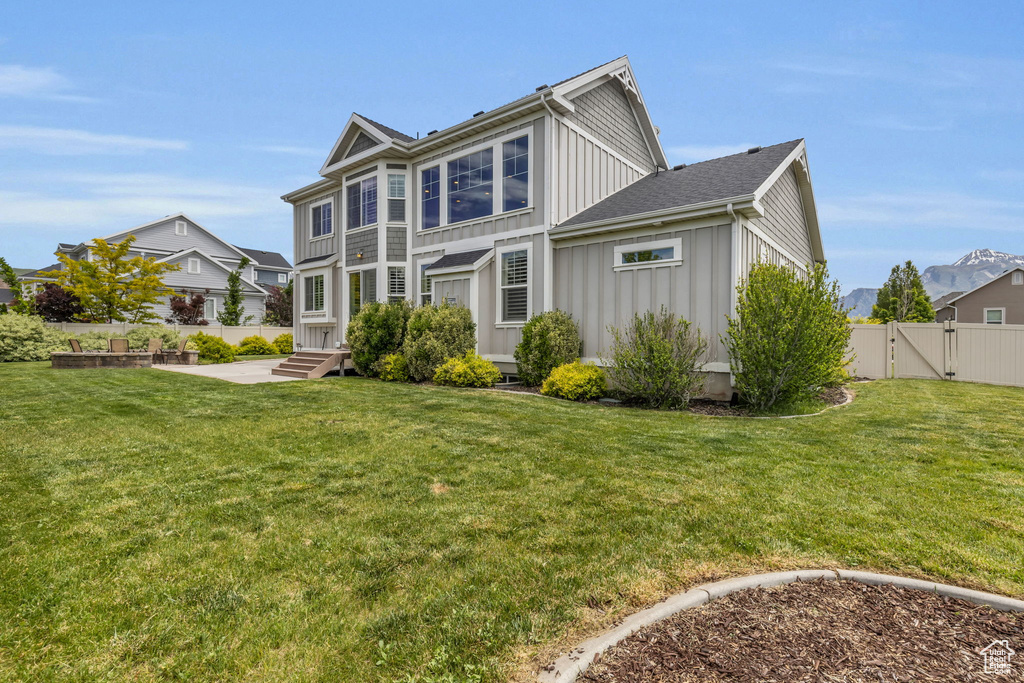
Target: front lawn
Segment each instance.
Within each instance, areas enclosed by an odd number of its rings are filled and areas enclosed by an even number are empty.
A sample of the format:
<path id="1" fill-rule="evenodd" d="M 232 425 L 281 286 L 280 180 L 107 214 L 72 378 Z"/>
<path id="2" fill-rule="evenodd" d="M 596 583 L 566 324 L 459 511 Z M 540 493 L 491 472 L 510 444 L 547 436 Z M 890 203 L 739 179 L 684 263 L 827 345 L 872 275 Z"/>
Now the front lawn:
<path id="1" fill-rule="evenodd" d="M 550 650 L 664 595 L 713 578 L 781 567 L 844 566 L 923 576 L 1019 596 L 1024 594 L 1023 390 L 935 381 L 894 381 L 855 385 L 856 402 L 816 417 L 788 420 L 731 419 L 572 404 L 533 396 L 395 385 L 351 377 L 245 386 L 158 370 L 56 371 L 40 363 L 0 365 L 0 680 L 434 681 L 501 680 L 524 670 L 529 656 Z"/>

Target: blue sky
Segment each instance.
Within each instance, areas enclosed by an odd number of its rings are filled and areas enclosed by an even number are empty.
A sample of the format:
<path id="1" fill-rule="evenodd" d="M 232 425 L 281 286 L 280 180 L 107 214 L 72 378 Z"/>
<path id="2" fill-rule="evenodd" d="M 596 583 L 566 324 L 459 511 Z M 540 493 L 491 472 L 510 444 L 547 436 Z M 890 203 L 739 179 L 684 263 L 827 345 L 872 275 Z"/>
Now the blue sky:
<path id="1" fill-rule="evenodd" d="M 627 53 L 672 163 L 690 162 L 801 137 L 806 138 L 828 262 L 845 289 L 880 285 L 894 263 L 910 258 L 921 266 L 949 262 L 977 247 L 1024 254 L 1024 15 L 1018 2 L 806 3 L 602 3 L 598 2 L 390 3 L 127 3 L 9 3 L 0 26 L 0 253 L 18 268 L 49 265 L 57 241 L 77 242 L 181 211 L 240 246 L 277 250 L 291 257 L 291 211 L 278 197 L 312 180 L 352 110 L 413 135 L 445 126 Z"/>

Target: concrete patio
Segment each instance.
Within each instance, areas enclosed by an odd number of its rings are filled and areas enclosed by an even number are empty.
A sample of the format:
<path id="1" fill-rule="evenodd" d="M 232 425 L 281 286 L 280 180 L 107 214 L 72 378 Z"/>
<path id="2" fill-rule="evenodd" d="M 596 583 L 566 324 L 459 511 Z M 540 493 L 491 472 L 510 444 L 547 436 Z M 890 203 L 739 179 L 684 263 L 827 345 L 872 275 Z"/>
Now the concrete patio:
<path id="1" fill-rule="evenodd" d="M 186 366 L 182 365 L 157 365 L 151 366 L 155 369 L 214 378 L 230 382 L 242 384 L 256 384 L 266 382 L 276 382 L 295 381 L 299 378 L 275 375 L 271 375 L 271 369 L 281 364 L 281 359 L 268 359 L 218 364 Z"/>

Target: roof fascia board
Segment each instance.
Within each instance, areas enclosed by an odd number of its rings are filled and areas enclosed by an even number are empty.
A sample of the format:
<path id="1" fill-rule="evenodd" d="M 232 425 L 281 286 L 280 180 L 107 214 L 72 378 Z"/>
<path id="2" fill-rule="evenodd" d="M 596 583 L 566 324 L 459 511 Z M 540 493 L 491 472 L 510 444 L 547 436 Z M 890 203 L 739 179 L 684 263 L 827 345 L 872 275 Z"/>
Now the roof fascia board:
<path id="1" fill-rule="evenodd" d="M 811 243 L 812 253 L 815 262 L 820 263 L 825 261 L 823 246 L 813 190 L 808 165 L 806 161 L 806 144 L 802 139 L 797 146 L 791 152 L 755 191 L 755 197 L 758 202 L 782 175 L 792 166 L 795 171 L 801 196 L 805 218 L 808 229 L 808 237 Z"/>
<path id="2" fill-rule="evenodd" d="M 328 178 L 324 178 L 315 182 L 281 196 L 282 200 L 289 203 L 294 203 L 303 199 L 336 190 L 340 187 L 340 183 L 334 179 Z"/>
<path id="3" fill-rule="evenodd" d="M 1024 271 L 1024 267 L 1017 266 L 1007 270 L 1003 273 L 988 282 L 985 283 L 946 302 L 945 306 L 949 306 L 958 301 L 1000 280 L 1016 271 Z"/>
<path id="4" fill-rule="evenodd" d="M 751 194 L 735 197 L 650 212 L 572 226 L 561 229 L 555 228 L 550 231 L 551 239 L 562 239 L 583 234 L 620 231 L 657 223 L 662 223 L 711 215 L 727 214 L 727 205 L 732 204 L 734 211 L 748 211 L 762 216 Z"/>

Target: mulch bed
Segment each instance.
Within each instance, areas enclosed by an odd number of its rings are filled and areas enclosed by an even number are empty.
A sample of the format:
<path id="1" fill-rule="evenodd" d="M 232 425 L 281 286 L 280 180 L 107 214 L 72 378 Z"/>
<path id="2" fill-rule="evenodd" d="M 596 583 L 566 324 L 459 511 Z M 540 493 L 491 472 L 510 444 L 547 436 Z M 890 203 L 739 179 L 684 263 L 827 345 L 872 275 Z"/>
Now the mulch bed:
<path id="1" fill-rule="evenodd" d="M 973 681 L 1024 681 L 1024 616 L 922 591 L 886 586 L 870 586 L 850 581 L 818 581 L 739 591 L 698 608 L 686 610 L 637 632 L 603 654 L 577 680 L 595 683 L 654 681 L 669 683 L 760 681 L 786 682 Z M 984 673 L 983 649 L 995 640 L 1008 640 L 1011 648 L 1021 652 L 1020 661 L 1012 660 L 1009 674 Z"/>

